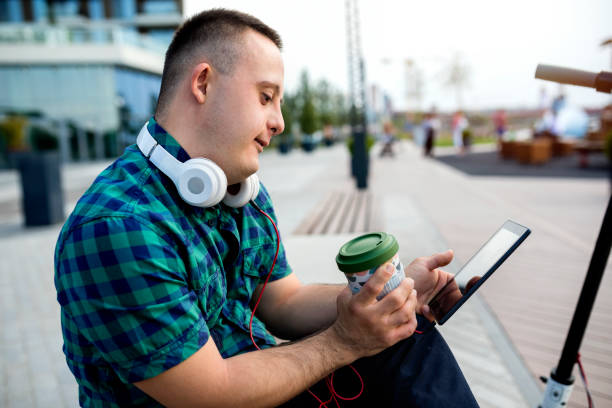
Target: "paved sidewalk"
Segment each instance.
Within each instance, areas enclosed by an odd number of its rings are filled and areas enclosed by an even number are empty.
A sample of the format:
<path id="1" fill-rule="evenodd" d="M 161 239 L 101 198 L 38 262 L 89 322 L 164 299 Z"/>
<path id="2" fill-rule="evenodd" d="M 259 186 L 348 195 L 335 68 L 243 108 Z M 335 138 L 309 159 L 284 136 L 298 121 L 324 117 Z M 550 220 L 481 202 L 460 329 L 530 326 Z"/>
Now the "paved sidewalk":
<path id="1" fill-rule="evenodd" d="M 297 213 L 302 217 L 331 190 L 341 190 L 353 185 L 348 176 L 349 157 L 344 147 L 318 152 L 317 165 L 312 167 L 297 157 L 267 157 L 260 173 L 275 201 L 289 260 L 299 278 L 305 282 L 334 282 L 343 283 L 345 278 L 338 271 L 334 261 L 338 247 L 353 236 L 347 235 L 331 235 L 297 236 L 291 234 L 299 221 L 291 217 Z M 479 299 L 475 298 L 468 303 L 442 327 L 441 332 L 453 350 L 481 407 L 519 407 L 534 406 L 539 397 L 534 378 L 528 373 L 493 316 Z M 412 177 L 416 168 L 433 166 L 426 171 L 433 171 L 441 165 L 436 162 L 422 159 L 414 147 L 406 144 L 395 159 L 378 159 L 373 151 L 369 186 L 376 200 L 382 202 L 385 230 L 395 235 L 400 244 L 400 257 L 406 265 L 415 257 L 445 251 L 449 247 L 429 216 L 415 198 L 420 193 L 418 189 L 408 188 L 406 179 Z M 283 174 L 284 183 L 292 182 L 294 190 L 302 192 L 293 202 L 283 199 L 283 191 L 276 191 L 274 177 L 266 172 L 282 165 L 283 161 L 290 161 L 296 166 L 291 174 L 292 180 Z M 454 261 L 446 270 L 456 272 L 459 261 Z M 286 225 L 286 215 L 293 224 Z M 311 175 L 307 178 L 303 177 L 304 172 Z M 297 167 L 302 162 L 303 166 Z"/>
<path id="2" fill-rule="evenodd" d="M 53 250 L 60 225 L 24 230 L 21 226 L 21 216 L 11 211 L 12 206 L 7 204 L 0 216 L 0 362 L 0 407 L 69 407 L 77 405 L 76 385 L 66 366 L 61 349 L 59 314 L 53 283 Z M 345 282 L 334 263 L 334 256 L 340 245 L 351 237 L 346 235 L 302 236 L 292 234 L 300 222 L 331 190 L 353 186 L 348 174 L 349 159 L 345 146 L 336 146 L 330 149 L 320 149 L 311 154 L 295 151 L 285 157 L 269 151 L 263 155 L 260 176 L 274 198 L 289 259 L 300 279 L 306 282 Z M 425 204 L 434 199 L 438 206 L 461 207 L 462 196 L 449 196 L 443 191 L 436 191 L 436 178 L 449 172 L 440 163 L 422 159 L 413 146 L 405 144 L 396 159 L 380 160 L 373 156 L 370 185 L 376 199 L 382 201 L 386 230 L 397 237 L 400 244 L 400 256 L 406 265 L 415 257 L 447 249 L 447 241 L 433 221 L 436 216 Z M 482 407 L 519 407 L 532 406 L 534 381 L 516 355 L 496 320 L 480 299 L 476 298 L 467 303 L 442 329 Z M 106 163 L 96 163 L 88 165 L 71 165 L 63 170 L 64 189 L 69 193 L 68 208 L 74 204 L 71 197 L 81 193 Z M 19 193 L 15 173 L 0 173 L 0 203 L 17 203 Z M 456 272 L 458 262 L 454 261 L 448 269 Z M 470 255 L 464 251 L 458 258 L 465 260 Z"/>
<path id="3" fill-rule="evenodd" d="M 437 226 L 459 257 L 467 256 L 490 234 L 490 230 L 509 218 L 530 227 L 533 233 L 503 267 L 503 271 L 486 284 L 481 293 L 497 317 L 534 377 L 548 374 L 558 361 L 589 263 L 611 191 L 607 167 L 579 169 L 576 162 L 566 162 L 569 168 L 560 170 L 573 173 L 571 177 L 563 176 L 563 172 L 551 173 L 555 166 L 559 166 L 564 160 L 554 159 L 550 166 L 525 166 L 514 164 L 515 172 L 503 176 L 496 170 L 477 173 L 473 171 L 481 162 L 478 155 L 454 159 L 464 163 L 452 166 L 437 166 L 436 177 L 424 166 L 414 168 L 417 177 L 411 178 L 407 187 L 420 189 L 419 203 L 426 208 Z M 608 262 L 580 350 L 587 375 L 595 407 L 612 406 L 612 263 Z M 576 368 L 574 374 L 576 380 L 568 407 L 588 407 L 586 393 Z M 434 182 L 428 183 L 416 183 L 419 173 Z M 454 200 L 443 199 L 460 196 L 460 205 Z M 532 172 L 531 177 L 523 177 L 527 170 Z M 443 198 L 436 197 L 444 191 Z"/>

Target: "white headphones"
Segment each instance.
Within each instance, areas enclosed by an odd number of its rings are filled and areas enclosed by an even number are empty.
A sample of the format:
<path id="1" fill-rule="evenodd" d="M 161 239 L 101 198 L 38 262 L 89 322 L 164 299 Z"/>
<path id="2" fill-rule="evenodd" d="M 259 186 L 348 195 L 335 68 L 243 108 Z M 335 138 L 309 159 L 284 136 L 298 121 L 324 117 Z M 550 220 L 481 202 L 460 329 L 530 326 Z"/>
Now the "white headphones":
<path id="1" fill-rule="evenodd" d="M 141 130 L 137 138 L 137 144 L 140 150 L 155 166 L 172 180 L 183 200 L 192 205 L 200 207 L 211 207 L 222 201 L 228 206 L 236 208 L 246 205 L 250 200 L 254 200 L 259 192 L 259 179 L 255 173 L 239 184 L 239 190 L 236 194 L 232 194 L 227 191 L 227 177 L 221 168 L 211 160 L 204 158 L 195 158 L 182 163 L 174 157 L 155 141 L 147 129 L 148 121 Z"/>

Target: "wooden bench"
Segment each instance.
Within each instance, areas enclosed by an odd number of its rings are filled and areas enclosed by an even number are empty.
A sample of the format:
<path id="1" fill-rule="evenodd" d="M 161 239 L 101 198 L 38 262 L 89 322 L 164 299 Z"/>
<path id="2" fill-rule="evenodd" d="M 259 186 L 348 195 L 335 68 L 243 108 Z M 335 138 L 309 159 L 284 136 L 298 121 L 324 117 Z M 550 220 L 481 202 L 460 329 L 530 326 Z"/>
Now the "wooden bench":
<path id="1" fill-rule="evenodd" d="M 383 231 L 383 223 L 380 208 L 373 198 L 372 193 L 366 190 L 353 190 L 351 191 L 332 191 L 310 212 L 295 230 L 293 234 L 300 235 L 333 234 L 356 233 L 360 232 Z"/>
<path id="2" fill-rule="evenodd" d="M 605 144 L 605 135 L 603 131 L 597 132 L 590 132 L 586 135 L 585 139 L 577 143 L 575 147 L 575 151 L 579 154 L 579 165 L 582 169 L 588 167 L 588 156 L 593 153 L 603 152 Z"/>
<path id="3" fill-rule="evenodd" d="M 600 127 L 598 131 L 589 131 L 583 141 L 578 142 L 575 149 L 579 155 L 579 167 L 588 167 L 588 156 L 592 153 L 604 152 L 605 144 L 607 139 L 612 132 L 612 104 L 611 104 L 603 108 L 600 117 Z"/>

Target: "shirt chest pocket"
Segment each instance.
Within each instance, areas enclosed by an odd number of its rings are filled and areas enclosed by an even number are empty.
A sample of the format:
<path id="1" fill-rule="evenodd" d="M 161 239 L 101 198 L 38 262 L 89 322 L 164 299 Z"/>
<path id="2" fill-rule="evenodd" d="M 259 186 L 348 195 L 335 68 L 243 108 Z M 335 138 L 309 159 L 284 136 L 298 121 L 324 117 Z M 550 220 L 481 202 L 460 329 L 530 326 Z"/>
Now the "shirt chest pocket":
<path id="1" fill-rule="evenodd" d="M 263 284 L 270 270 L 275 248 L 271 248 L 272 245 L 264 244 L 256 246 L 242 249 L 238 258 L 236 271 L 238 274 L 234 283 L 234 291 L 237 295 L 236 301 L 232 302 L 231 313 L 228 314 L 227 318 L 235 323 L 248 333 L 252 309 L 249 306 L 250 301 L 255 302 L 253 298 L 253 294 L 258 285 Z M 267 331 L 263 323 L 256 316 L 253 321 L 252 330 L 254 337 L 265 340 L 266 343 L 273 344 Z"/>
<path id="2" fill-rule="evenodd" d="M 258 285 L 264 283 L 272 265 L 275 248 L 272 248 L 272 244 L 262 244 L 254 247 L 244 249 L 241 251 L 242 261 L 242 273 L 244 277 L 244 285 L 249 297 L 251 296 Z"/>
<path id="3" fill-rule="evenodd" d="M 204 317 L 209 327 L 212 327 L 216 322 L 226 299 L 227 287 L 225 276 L 223 270 L 219 266 L 212 264 L 208 264 L 205 262 L 199 262 L 196 275 L 192 280 L 193 287 L 198 298 L 198 303 Z"/>

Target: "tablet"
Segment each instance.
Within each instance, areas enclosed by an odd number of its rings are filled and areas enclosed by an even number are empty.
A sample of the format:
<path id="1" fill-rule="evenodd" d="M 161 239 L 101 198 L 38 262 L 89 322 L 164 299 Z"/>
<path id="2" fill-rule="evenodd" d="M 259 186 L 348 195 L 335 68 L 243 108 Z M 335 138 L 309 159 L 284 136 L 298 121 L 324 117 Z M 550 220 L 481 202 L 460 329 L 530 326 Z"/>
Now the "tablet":
<path id="1" fill-rule="evenodd" d="M 528 228 L 509 220 L 503 224 L 460 270 L 434 297 L 429 304 L 430 309 L 437 323 L 441 325 L 446 322 L 493 273 L 515 250 L 526 238 L 531 232 Z"/>

